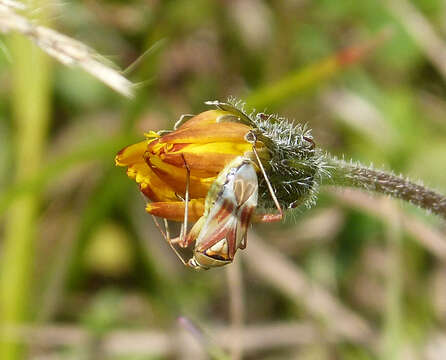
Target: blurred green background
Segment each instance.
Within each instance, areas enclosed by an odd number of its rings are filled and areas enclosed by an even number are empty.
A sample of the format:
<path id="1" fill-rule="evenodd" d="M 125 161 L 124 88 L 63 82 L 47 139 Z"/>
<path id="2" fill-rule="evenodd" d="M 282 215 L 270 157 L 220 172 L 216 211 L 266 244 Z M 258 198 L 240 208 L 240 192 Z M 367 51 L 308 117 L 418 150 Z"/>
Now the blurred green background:
<path id="1" fill-rule="evenodd" d="M 239 0 L 65 1 L 39 0 L 28 17 L 87 44 L 124 69 L 147 51 L 128 77 L 139 86 L 133 100 L 123 98 L 83 71 L 58 64 L 19 35 L 2 35 L 0 55 L 0 270 L 0 359 L 17 359 L 427 359 L 446 359 L 446 229 L 444 221 L 411 206 L 355 191 L 342 192 L 323 188 L 315 208 L 295 211 L 283 224 L 253 225 L 246 250 L 238 252 L 235 263 L 226 268 L 197 273 L 183 267 L 161 237 L 144 208 L 144 200 L 136 186 L 114 162 L 114 154 L 124 146 L 142 139 L 145 131 L 171 128 L 181 114 L 205 111 L 204 101 L 236 96 L 259 110 L 270 110 L 312 127 L 317 145 L 335 155 L 396 171 L 446 194 L 446 2 L 441 0 L 281 0 L 273 1 Z"/>

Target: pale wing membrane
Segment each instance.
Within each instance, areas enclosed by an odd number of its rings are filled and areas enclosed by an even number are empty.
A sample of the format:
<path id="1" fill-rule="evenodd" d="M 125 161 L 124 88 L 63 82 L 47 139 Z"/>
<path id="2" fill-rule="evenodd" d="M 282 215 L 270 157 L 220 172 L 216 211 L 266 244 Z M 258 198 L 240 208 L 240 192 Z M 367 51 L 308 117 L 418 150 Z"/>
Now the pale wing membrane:
<path id="1" fill-rule="evenodd" d="M 232 260 L 237 249 L 246 247 L 246 235 L 251 216 L 257 205 L 258 191 L 258 187 L 257 176 L 253 165 L 249 160 L 244 160 L 241 164 L 229 170 L 224 184 L 208 214 L 196 242 L 197 245 L 196 250 L 204 253 L 209 256 L 223 260 Z"/>
<path id="2" fill-rule="evenodd" d="M 227 252 L 222 251 L 218 256 L 220 258 L 226 260 L 230 259 L 229 254 L 234 251 L 232 248 L 233 246 L 235 250 L 235 239 L 232 235 L 237 226 L 236 210 L 233 196 L 227 191 L 223 191 L 222 195 L 225 196 L 224 200 L 219 197 L 210 211 L 196 241 L 197 246 L 195 250 L 202 252 L 206 251 L 221 241 L 226 242 Z M 218 254 L 212 254 L 211 253 L 207 254 L 214 257 Z"/>
<path id="3" fill-rule="evenodd" d="M 237 235 L 236 235 L 238 247 L 244 249 L 246 246 L 246 240 L 248 228 L 253 213 L 257 205 L 258 195 L 258 183 L 256 174 L 252 164 L 246 164 L 244 170 L 239 172 L 238 177 L 235 181 L 234 186 L 234 193 L 238 206 L 236 217 L 237 219 Z"/>

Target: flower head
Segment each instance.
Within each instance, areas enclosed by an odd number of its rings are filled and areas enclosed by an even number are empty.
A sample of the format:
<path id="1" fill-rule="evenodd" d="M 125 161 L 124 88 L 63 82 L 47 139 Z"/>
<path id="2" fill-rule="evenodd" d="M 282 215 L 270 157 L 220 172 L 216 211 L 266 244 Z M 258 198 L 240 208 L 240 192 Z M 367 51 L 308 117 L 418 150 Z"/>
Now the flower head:
<path id="1" fill-rule="evenodd" d="M 116 165 L 127 166 L 127 175 L 136 180 L 141 190 L 152 202 L 145 208 L 150 214 L 169 220 L 196 222 L 189 233 L 183 232 L 179 238 L 171 240 L 166 231 L 165 237 L 176 252 L 172 240 L 185 247 L 195 242 L 193 257 L 187 261 L 177 252 L 184 264 L 196 269 L 205 269 L 232 263 L 236 250 L 245 248 L 248 228 L 252 220 L 270 222 L 282 219 L 283 208 L 292 208 L 303 203 L 309 205 L 324 171 L 324 158 L 315 145 L 309 132 L 302 126 L 293 124 L 276 116 L 259 113 L 246 114 L 240 104 L 213 102 L 217 109 L 204 112 L 187 120 L 183 116 L 172 131 L 146 133 L 146 140 L 123 149 L 116 155 Z M 263 214 L 254 214 L 258 210 L 267 212 Z M 256 176 L 261 171 L 262 177 Z"/>
<path id="2" fill-rule="evenodd" d="M 147 206 L 147 211 L 153 215 L 176 221 L 183 221 L 187 171 L 186 166 L 190 168 L 189 205 L 189 220 L 196 221 L 204 212 L 204 201 L 211 186 L 222 169 L 238 156 L 252 157 L 253 142 L 248 141 L 248 134 L 253 133 L 257 137 L 256 148 L 280 205 L 284 208 L 293 208 L 299 205 L 312 206 L 320 182 L 323 176 L 327 175 L 327 168 L 324 155 L 315 145 L 310 131 L 300 124 L 296 125 L 284 118 L 278 116 L 261 113 L 246 113 L 240 103 L 231 100 L 227 103 L 215 101 L 206 104 L 216 106 L 216 109 L 203 112 L 188 119 L 184 117 L 178 122 L 173 131 L 151 132 L 145 134 L 146 140 L 126 147 L 119 152 L 115 159 L 117 165 L 127 167 L 127 175 L 139 184 L 140 189 L 151 202 Z M 267 210 L 275 208 L 264 179 L 259 179 L 259 210 Z"/>
<path id="3" fill-rule="evenodd" d="M 127 175 L 138 183 L 141 190 L 147 198 L 151 200 L 146 209 L 151 214 L 171 220 L 182 221 L 184 214 L 184 200 L 186 188 L 187 166 L 190 171 L 189 198 L 189 219 L 194 222 L 203 214 L 205 198 L 212 184 L 225 166 L 238 156 L 244 156 L 251 157 L 253 145 L 246 140 L 246 136 L 253 128 L 246 124 L 235 121 L 234 113 L 218 109 L 204 112 L 182 123 L 173 131 L 163 134 L 152 132 L 146 133 L 146 140 L 129 146 L 121 150 L 117 155 L 115 159 L 117 165 L 127 167 Z M 259 142 L 256 146 L 258 153 L 267 158 L 267 153 L 263 144 Z"/>

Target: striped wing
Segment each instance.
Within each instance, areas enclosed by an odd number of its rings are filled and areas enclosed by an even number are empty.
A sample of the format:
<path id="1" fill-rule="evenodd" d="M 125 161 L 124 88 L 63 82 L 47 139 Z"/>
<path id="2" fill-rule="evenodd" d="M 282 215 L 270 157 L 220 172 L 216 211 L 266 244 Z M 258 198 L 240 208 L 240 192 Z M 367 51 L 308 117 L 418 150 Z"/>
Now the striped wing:
<path id="1" fill-rule="evenodd" d="M 239 158 L 229 166 L 222 175 L 224 182 L 215 200 L 208 213 L 197 237 L 195 250 L 217 260 L 230 261 L 234 258 L 235 253 L 238 248 L 244 248 L 246 245 L 246 236 L 251 217 L 257 205 L 258 193 L 258 186 L 257 175 L 253 164 L 250 160 Z"/>

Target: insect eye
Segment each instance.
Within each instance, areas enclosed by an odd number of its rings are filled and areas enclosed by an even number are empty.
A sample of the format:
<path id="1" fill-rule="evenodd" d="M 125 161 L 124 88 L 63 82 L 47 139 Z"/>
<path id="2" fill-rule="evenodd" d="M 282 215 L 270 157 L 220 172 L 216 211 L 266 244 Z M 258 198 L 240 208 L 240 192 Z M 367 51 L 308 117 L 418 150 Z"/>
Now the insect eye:
<path id="1" fill-rule="evenodd" d="M 255 143 L 257 139 L 257 137 L 253 131 L 249 131 L 245 136 L 245 140 L 250 143 Z"/>
<path id="2" fill-rule="evenodd" d="M 317 146 L 316 145 L 312 138 L 305 136 L 303 136 L 303 138 L 306 142 L 310 143 L 310 149 L 314 150 L 313 149 Z"/>

